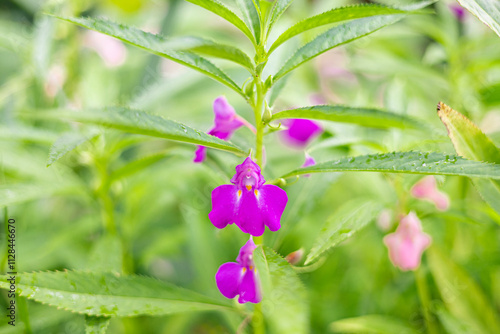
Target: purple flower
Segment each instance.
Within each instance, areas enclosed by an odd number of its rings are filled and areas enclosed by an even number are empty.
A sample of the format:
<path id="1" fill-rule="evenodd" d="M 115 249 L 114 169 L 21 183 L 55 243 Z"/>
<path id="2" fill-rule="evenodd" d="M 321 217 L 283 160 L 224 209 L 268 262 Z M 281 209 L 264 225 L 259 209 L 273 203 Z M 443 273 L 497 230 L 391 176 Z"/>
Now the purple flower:
<path id="1" fill-rule="evenodd" d="M 424 251 L 431 244 L 431 237 L 422 231 L 422 227 L 420 221 L 414 212 L 411 212 L 401 220 L 395 232 L 384 237 L 384 244 L 389 248 L 389 257 L 394 266 L 399 267 L 402 271 L 415 270 L 419 267 L 421 261 L 421 257 Z"/>
<path id="2" fill-rule="evenodd" d="M 215 114 L 214 127 L 208 131 L 208 134 L 212 135 L 223 140 L 229 140 L 233 133 L 239 128 L 244 125 L 250 126 L 249 124 L 237 115 L 233 107 L 229 104 L 224 96 L 216 98 L 213 104 L 213 109 Z M 195 157 L 193 161 L 197 163 L 203 162 L 206 158 L 206 147 L 202 146 L 199 146 L 195 153 Z"/>
<path id="3" fill-rule="evenodd" d="M 283 121 L 283 124 L 289 128 L 281 132 L 282 137 L 288 145 L 296 147 L 302 148 L 308 145 L 309 142 L 323 132 L 322 128 L 316 123 L 310 120 L 304 119 L 291 119 Z"/>
<path id="4" fill-rule="evenodd" d="M 300 167 L 307 167 L 315 165 L 316 163 L 315 159 L 311 156 L 309 154 L 305 153 L 305 161 L 303 165 Z M 305 174 L 304 177 L 310 177 L 310 174 Z"/>
<path id="5" fill-rule="evenodd" d="M 464 20 L 465 14 L 465 10 L 461 5 L 454 3 L 453 4 L 449 4 L 448 6 L 450 10 L 454 15 L 457 19 L 457 20 L 461 22 Z"/>
<path id="6" fill-rule="evenodd" d="M 237 262 L 228 262 L 220 266 L 215 276 L 216 283 L 219 290 L 225 297 L 231 299 L 239 295 L 238 302 L 243 303 L 251 302 L 252 303 L 259 303 L 262 298 L 260 287 L 259 280 L 253 259 L 253 253 L 256 247 L 256 246 L 251 238 L 241 249 L 237 258 Z"/>
<path id="7" fill-rule="evenodd" d="M 248 233 L 254 236 L 261 236 L 264 232 L 266 226 L 272 231 L 276 231 L 280 229 L 280 219 L 288 200 L 286 192 L 277 186 L 268 184 L 264 185 L 265 181 L 262 175 L 259 167 L 249 156 L 244 162 L 236 167 L 236 173 L 231 180 L 232 185 L 222 185 L 214 189 L 212 193 L 212 209 L 209 214 L 209 218 L 213 225 L 221 230 L 229 224 L 235 223 L 243 232 Z"/>

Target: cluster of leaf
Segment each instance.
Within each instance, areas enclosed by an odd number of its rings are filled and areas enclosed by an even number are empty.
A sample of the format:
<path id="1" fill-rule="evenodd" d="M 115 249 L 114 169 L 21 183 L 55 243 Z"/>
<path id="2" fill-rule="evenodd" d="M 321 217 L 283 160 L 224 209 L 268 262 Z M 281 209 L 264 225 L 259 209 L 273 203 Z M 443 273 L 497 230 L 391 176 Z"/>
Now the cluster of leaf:
<path id="1" fill-rule="evenodd" d="M 165 328 L 187 331 L 193 318 L 183 315 L 187 311 L 216 311 L 223 330 L 236 331 L 251 313 L 252 307 L 239 307 L 221 298 L 214 286 L 213 275 L 220 262 L 235 260 L 228 256 L 240 243 L 230 229 L 215 236 L 208 227 L 209 191 L 226 180 L 237 160 L 253 146 L 243 135 L 233 143 L 223 141 L 188 126 L 150 113 L 151 97 L 168 91 L 176 108 L 195 96 L 201 101 L 206 83 L 175 81 L 182 88 L 152 86 L 137 99 L 124 103 L 148 112 L 126 107 L 104 107 L 95 103 L 77 112 L 64 107 L 78 85 L 68 83 L 64 90 L 69 94 L 52 103 L 43 97 L 43 74 L 51 57 L 50 40 L 55 34 L 56 20 L 38 13 L 36 27 L 15 46 L 15 53 L 24 54 L 33 40 L 34 69 L 13 77 L 0 92 L 10 99 L 0 105 L 5 123 L 0 134 L 7 144 L 2 152 L 2 169 L 6 182 L 0 190 L 0 205 L 12 208 L 21 218 L 19 249 L 26 271 L 65 268 L 77 270 L 20 274 L 17 284 L 18 294 L 38 302 L 86 315 L 86 332 L 105 332 L 110 318 L 149 315 L 170 315 Z M 407 291 L 408 277 L 404 278 L 404 288 L 393 283 L 391 295 L 399 306 L 368 304 L 361 297 L 345 300 L 339 296 L 373 293 L 359 276 L 370 276 L 368 269 L 352 269 L 341 278 L 333 280 L 364 254 L 369 258 L 357 267 L 368 267 L 380 250 L 369 253 L 380 237 L 372 227 L 367 246 L 361 246 L 360 254 L 341 247 L 332 263 L 321 266 L 326 252 L 370 224 L 383 207 L 394 201 L 394 191 L 385 189 L 402 179 L 385 180 L 382 174 L 337 177 L 338 173 L 350 171 L 442 175 L 470 177 L 481 196 L 500 215 L 500 160 L 498 147 L 470 121 L 441 103 L 439 113 L 458 155 L 451 154 L 433 141 L 431 150 L 416 151 L 406 138 L 418 142 L 440 133 L 430 122 L 404 114 L 396 106 L 387 111 L 378 108 L 331 105 L 304 107 L 276 112 L 271 119 L 301 118 L 325 121 L 326 132 L 313 150 L 327 161 L 308 168 L 295 169 L 299 162 L 268 139 L 266 177 L 289 179 L 302 174 L 325 173 L 286 187 L 291 200 L 280 233 L 265 240 L 282 254 L 305 245 L 309 250 L 303 267 L 293 267 L 268 247 L 256 249 L 256 260 L 264 290 L 263 310 L 269 331 L 307 333 L 310 326 L 321 333 L 332 320 L 346 318 L 330 324 L 333 330 L 341 332 L 370 331 L 384 333 L 416 332 L 404 321 L 374 314 L 349 319 L 360 314 L 389 313 L 404 318 L 416 305 L 397 299 L 416 295 Z M 288 99 L 285 84 L 290 72 L 327 51 L 365 36 L 419 11 L 375 5 L 359 5 L 334 8 L 291 25 L 271 43 L 266 43 L 292 1 L 235 1 L 241 15 L 216 0 L 188 0 L 228 21 L 244 34 L 254 48 L 252 57 L 241 48 L 200 37 L 163 37 L 101 18 L 57 16 L 64 20 L 106 34 L 197 71 L 225 85 L 231 91 L 250 103 L 256 89 L 246 76 L 260 76 L 268 91 L 268 104 L 277 108 Z M 433 310 L 439 326 L 450 333 L 472 331 L 483 333 L 500 328 L 495 310 L 477 283 L 448 257 L 433 249 L 428 260 L 436 290 L 431 293 L 444 301 Z M 417 14 L 410 28 L 430 34 L 451 49 L 445 58 L 456 64 L 452 47 L 456 45 L 442 28 L 426 29 L 424 25 L 436 18 Z M 207 170 L 201 171 L 190 165 L 191 147 L 182 143 L 201 145 L 235 154 L 235 158 L 211 152 Z M 277 52 L 292 42 L 292 38 L 323 27 L 324 31 L 285 57 Z M 71 318 L 62 310 L 41 323 L 23 318 L 24 328 L 47 328 Z M 452 212 L 449 217 L 439 216 L 424 208 L 432 222 L 448 219 L 477 220 L 477 215 L 466 212 Z M 47 227 L 48 222 L 35 216 L 44 202 L 25 202 L 48 197 L 50 212 L 41 217 L 53 217 L 60 224 Z M 331 207 L 368 192 L 370 199 L 356 200 L 341 207 L 323 224 L 308 225 L 331 214 Z M 234 78 L 207 58 L 229 60 L 242 68 L 232 69 Z M 188 120 L 195 115 L 196 104 L 190 104 L 194 113 L 170 112 L 157 98 L 160 112 Z M 86 75 L 78 72 L 78 59 L 68 51 L 67 59 L 73 80 Z M 373 290 L 398 276 L 392 272 L 377 275 Z M 78 31 L 65 25 L 67 37 L 59 46 L 75 42 Z M 474 202 L 486 213 L 487 220 L 499 220 L 477 197 Z M 467 203 L 474 190 L 463 187 L 462 197 L 453 197 Z M 161 277 L 199 293 L 138 274 Z M 397 71 L 399 67 L 374 64 L 373 70 Z M 46 228 L 55 234 L 45 241 L 36 235 Z M 143 329 L 133 320 L 123 320 L 131 331 Z M 166 21 L 174 16 L 178 1 L 172 1 Z M 30 87 L 27 103 L 19 106 L 25 88 Z M 403 63 L 404 75 L 420 71 Z M 57 124 L 59 120 L 74 121 L 88 126 Z M 266 67 L 273 57 L 278 57 L 276 69 Z M 346 294 L 332 284 L 350 285 Z M 389 298 L 378 293 L 375 299 L 385 304 Z M 395 144 L 387 148 L 386 139 L 393 135 Z M 1 278 L 0 287 L 8 289 L 7 277 Z M 163 326 L 152 320 L 151 332 Z M 483 93 L 487 101 L 495 100 L 495 95 Z M 443 78 L 434 73 L 434 81 L 442 84 Z M 451 234 L 461 240 L 458 226 Z M 209 316 L 200 316 L 199 325 L 208 321 Z M 71 7 L 78 14 L 89 8 Z M 95 91 L 109 89 L 104 82 Z M 120 326 L 112 323 L 112 330 L 120 332 Z M 409 81 L 410 89 L 420 85 Z M 484 249 L 487 256 L 496 249 Z M 5 36 L 5 45 L 14 45 Z M 399 59 L 392 54 L 391 64 Z M 395 50 L 380 43 L 385 50 Z M 297 273 L 304 273 L 302 283 Z M 337 196 L 338 188 L 346 193 Z M 64 164 L 55 162 L 64 157 Z M 24 208 L 28 214 L 17 213 Z"/>

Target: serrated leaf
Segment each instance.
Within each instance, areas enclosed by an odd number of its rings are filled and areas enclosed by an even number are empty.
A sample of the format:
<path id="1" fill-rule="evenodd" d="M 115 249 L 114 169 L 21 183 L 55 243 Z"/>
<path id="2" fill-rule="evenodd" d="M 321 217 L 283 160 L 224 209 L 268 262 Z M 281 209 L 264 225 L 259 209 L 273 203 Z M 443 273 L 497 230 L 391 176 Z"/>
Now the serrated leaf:
<path id="1" fill-rule="evenodd" d="M 220 2 L 216 0 L 185 0 L 194 4 L 204 8 L 223 18 L 235 26 L 240 30 L 255 44 L 255 39 L 252 33 L 245 23 L 233 12 Z"/>
<path id="2" fill-rule="evenodd" d="M 203 38 L 190 36 L 188 37 L 179 37 L 172 40 L 170 44 L 172 43 L 172 47 L 177 51 L 184 51 L 188 50 L 200 54 L 207 56 L 215 57 L 232 61 L 243 66 L 253 73 L 254 65 L 249 56 L 241 50 L 233 46 L 223 44 Z"/>
<path id="3" fill-rule="evenodd" d="M 498 35 L 500 36 L 500 2 L 493 0 L 458 0 L 459 3 L 473 14 L 494 31 Z"/>
<path id="4" fill-rule="evenodd" d="M 300 334 L 309 332 L 309 307 L 306 289 L 289 263 L 271 249 L 267 247 L 259 247 L 254 252 L 255 263 L 258 271 L 261 282 L 263 292 L 262 307 L 262 312 L 270 329 L 270 333 L 291 333 Z"/>
<path id="5" fill-rule="evenodd" d="M 364 4 L 362 5 L 357 5 L 335 8 L 317 15 L 305 19 L 297 23 L 288 29 L 282 34 L 278 38 L 272 45 L 269 50 L 270 54 L 279 46 L 289 39 L 306 31 L 326 25 L 344 21 L 379 15 L 405 14 L 409 12 L 402 10 L 375 4 Z"/>
<path id="6" fill-rule="evenodd" d="M 108 317 L 97 317 L 85 315 L 85 333 L 88 334 L 105 334 L 108 326 L 109 324 L 110 318 Z"/>
<path id="7" fill-rule="evenodd" d="M 333 332 L 348 333 L 360 333 L 383 334 L 418 334 L 419 332 L 409 326 L 401 320 L 393 317 L 382 315 L 366 315 L 364 316 L 344 319 L 336 321 L 330 324 L 330 328 Z"/>
<path id="8" fill-rule="evenodd" d="M 380 212 L 382 208 L 380 203 L 368 200 L 356 200 L 348 203 L 341 207 L 325 224 L 315 242 L 305 261 L 306 266 L 333 247 L 352 236 L 371 222 Z"/>
<path id="9" fill-rule="evenodd" d="M 70 152 L 85 142 L 86 142 L 98 135 L 96 134 L 86 135 L 79 133 L 74 132 L 70 132 L 64 134 L 56 140 L 50 148 L 49 155 L 46 166 L 48 167 L 68 153 Z"/>
<path id="10" fill-rule="evenodd" d="M 78 271 L 68 271 L 64 272 L 46 272 L 17 274 L 16 289 L 17 295 L 46 304 L 78 313 L 94 316 L 120 317 L 146 315 L 162 315 L 192 311 L 221 310 L 231 310 L 230 304 L 224 300 L 215 300 L 155 279 L 141 276 L 123 276 L 113 273 L 97 273 Z M 0 276 L 0 288 L 9 290 L 10 284 L 7 280 L 10 276 Z"/>
<path id="11" fill-rule="evenodd" d="M 337 26 L 321 34 L 310 42 L 300 48 L 287 60 L 283 66 L 273 77 L 273 82 L 275 82 L 291 71 L 307 61 L 333 48 L 350 42 L 374 32 L 384 27 L 397 22 L 407 15 L 405 14 L 396 14 L 394 15 L 381 15 L 354 20 Z"/>
<path id="12" fill-rule="evenodd" d="M 425 125 L 417 120 L 410 117 L 376 109 L 351 107 L 335 105 L 318 105 L 282 111 L 277 113 L 272 116 L 272 120 L 290 118 L 297 118 L 321 120 L 356 124 L 369 127 L 378 128 L 409 128 L 420 129 L 425 128 Z"/>
<path id="13" fill-rule="evenodd" d="M 500 322 L 498 314 L 476 282 L 469 276 L 467 272 L 456 264 L 437 249 L 433 248 L 428 250 L 427 255 L 432 274 L 445 304 L 447 308 L 453 316 L 464 321 L 468 325 L 476 332 L 481 333 L 500 333 Z"/>
<path id="14" fill-rule="evenodd" d="M 454 175 L 471 177 L 500 179 L 500 164 L 494 164 L 468 160 L 457 156 L 444 154 L 435 152 L 419 152 L 412 151 L 408 152 L 396 152 L 380 154 L 373 154 L 354 157 L 347 157 L 334 161 L 319 163 L 313 166 L 298 169 L 286 174 L 281 177 L 286 178 L 298 175 L 313 173 L 330 172 L 362 171 L 375 172 L 403 173 L 418 174 L 441 175 Z"/>
<path id="15" fill-rule="evenodd" d="M 76 24 L 88 29 L 94 30 L 119 39 L 125 42 L 143 49 L 154 54 L 161 56 L 196 70 L 220 82 L 245 97 L 244 93 L 238 85 L 225 73 L 215 65 L 208 60 L 200 56 L 188 51 L 176 51 L 174 47 L 169 46 L 169 40 L 161 36 L 150 33 L 131 27 L 104 19 L 92 18 L 76 18 L 62 17 L 54 16 L 62 20 Z M 172 41 L 173 46 L 176 46 L 176 42 Z"/>
<path id="16" fill-rule="evenodd" d="M 294 0 L 276 0 L 273 7 L 268 20 L 267 31 L 269 32 L 274 24 L 279 18 L 283 14 L 293 1 Z"/>
<path id="17" fill-rule="evenodd" d="M 254 2 L 259 0 L 235 0 L 242 13 L 245 22 L 246 22 L 247 26 L 251 27 L 251 29 L 255 38 L 256 44 L 260 44 L 261 32 L 261 21 L 260 14 L 259 10 Z"/>
<path id="18" fill-rule="evenodd" d="M 479 161 L 490 162 L 500 164 L 500 149 L 471 121 L 463 115 L 440 102 L 438 106 L 438 114 L 441 120 L 445 125 L 448 131 L 448 134 L 458 154 L 468 159 Z M 500 182 L 496 180 L 473 180 L 474 185 L 485 201 L 496 211 L 500 214 Z"/>
<path id="19" fill-rule="evenodd" d="M 85 110 L 78 112 L 67 110 L 53 110 L 37 113 L 31 117 L 39 117 L 55 119 L 65 119 L 89 124 L 93 124 L 112 128 L 132 133 L 146 135 L 171 140 L 205 146 L 227 151 L 238 154 L 245 154 L 243 151 L 231 143 L 199 131 L 177 122 L 165 119 L 159 116 L 149 114 L 141 111 L 118 107 L 112 107 L 110 108 Z"/>

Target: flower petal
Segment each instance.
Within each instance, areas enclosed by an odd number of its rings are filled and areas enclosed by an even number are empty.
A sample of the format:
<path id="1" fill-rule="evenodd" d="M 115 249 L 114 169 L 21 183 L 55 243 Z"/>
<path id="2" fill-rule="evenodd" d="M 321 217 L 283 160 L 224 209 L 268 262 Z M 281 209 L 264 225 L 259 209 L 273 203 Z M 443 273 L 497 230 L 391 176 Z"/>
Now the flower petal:
<path id="1" fill-rule="evenodd" d="M 265 227 L 262 214 L 254 190 L 249 190 L 245 189 L 240 192 L 236 214 L 234 222 L 243 232 L 251 234 L 253 236 L 260 236 L 264 233 Z"/>
<path id="2" fill-rule="evenodd" d="M 208 149 L 204 146 L 198 146 L 197 150 L 195 152 L 195 156 L 193 160 L 193 162 L 198 163 L 205 161 L 206 157 L 206 149 Z"/>
<path id="3" fill-rule="evenodd" d="M 247 270 L 240 284 L 239 290 L 239 297 L 238 302 L 241 303 L 251 302 L 254 303 L 258 303 L 261 301 L 262 297 L 260 290 L 260 286 L 258 276 L 254 270 Z"/>
<path id="4" fill-rule="evenodd" d="M 279 230 L 281 226 L 280 221 L 282 214 L 286 206 L 288 199 L 286 192 L 282 189 L 275 185 L 263 185 L 258 191 L 258 200 L 264 221 L 264 223 L 271 231 L 275 231 Z"/>
<path id="5" fill-rule="evenodd" d="M 234 222 L 236 207 L 238 200 L 238 188 L 233 185 L 222 185 L 212 190 L 212 209 L 208 216 L 213 225 L 218 228 L 221 229 Z"/>
<path id="6" fill-rule="evenodd" d="M 240 293 L 240 284 L 242 279 L 244 267 L 243 269 L 238 263 L 230 262 L 224 264 L 220 266 L 215 276 L 216 283 L 218 288 L 222 295 L 226 297 L 231 299 L 235 297 Z"/>

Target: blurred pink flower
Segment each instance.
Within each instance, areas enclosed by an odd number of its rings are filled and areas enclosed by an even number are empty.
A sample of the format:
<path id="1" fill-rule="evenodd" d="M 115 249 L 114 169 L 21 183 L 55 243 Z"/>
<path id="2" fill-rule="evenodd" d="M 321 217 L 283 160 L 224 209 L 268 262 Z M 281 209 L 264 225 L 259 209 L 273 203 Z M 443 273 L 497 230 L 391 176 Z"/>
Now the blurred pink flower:
<path id="1" fill-rule="evenodd" d="M 106 66 L 110 68 L 115 67 L 122 65 L 125 61 L 127 54 L 126 49 L 122 42 L 110 36 L 93 31 L 89 31 L 85 33 L 84 40 L 84 45 L 89 48 L 97 52 L 104 62 Z"/>
<path id="2" fill-rule="evenodd" d="M 433 202 L 438 210 L 444 211 L 448 209 L 450 205 L 449 198 L 446 193 L 442 192 L 437 189 L 437 184 L 436 180 L 434 176 L 430 175 L 423 178 L 414 185 L 411 190 L 411 193 L 414 198 L 427 200 Z"/>
<path id="3" fill-rule="evenodd" d="M 283 124 L 289 128 L 281 132 L 281 136 L 285 142 L 291 146 L 298 148 L 303 148 L 307 146 L 313 139 L 320 135 L 323 131 L 320 125 L 310 120 L 304 119 L 288 119 L 283 121 Z"/>
<path id="4" fill-rule="evenodd" d="M 464 18 L 466 13 L 465 9 L 460 5 L 455 3 L 452 3 L 448 5 L 448 6 L 450 10 L 454 15 L 457 19 L 457 20 L 461 22 Z"/>
<path id="5" fill-rule="evenodd" d="M 44 90 L 47 96 L 53 99 L 62 88 L 66 80 L 67 75 L 66 70 L 63 66 L 56 64 L 49 68 L 44 86 Z"/>
<path id="6" fill-rule="evenodd" d="M 386 208 L 381 211 L 378 216 L 376 220 L 377 225 L 380 229 L 381 230 L 385 232 L 389 230 L 392 227 L 393 223 L 393 213 L 391 209 Z"/>
<path id="7" fill-rule="evenodd" d="M 420 266 L 422 254 L 426 248 L 428 248 L 431 242 L 431 237 L 422 231 L 421 222 L 413 211 L 401 220 L 395 232 L 387 235 L 383 240 L 389 251 L 389 257 L 393 265 L 404 271 L 415 270 Z"/>

